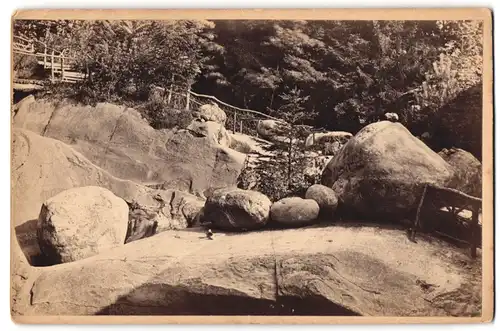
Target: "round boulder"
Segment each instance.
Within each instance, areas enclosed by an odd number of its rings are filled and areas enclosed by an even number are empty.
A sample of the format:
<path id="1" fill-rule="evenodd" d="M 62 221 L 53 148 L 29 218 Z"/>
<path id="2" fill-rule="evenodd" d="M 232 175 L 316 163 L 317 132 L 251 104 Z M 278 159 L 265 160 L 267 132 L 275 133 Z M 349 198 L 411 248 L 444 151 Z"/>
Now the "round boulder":
<path id="1" fill-rule="evenodd" d="M 258 122 L 257 129 L 258 134 L 264 138 L 272 141 L 276 140 L 281 140 L 285 139 L 289 132 L 291 128 L 289 124 L 284 122 L 269 119 L 267 120 L 262 120 Z"/>
<path id="2" fill-rule="evenodd" d="M 39 216 L 37 226 L 37 233 L 39 245 L 42 252 L 51 263 L 62 263 L 80 260 L 100 253 L 115 247 L 123 245 L 126 237 L 129 209 L 127 203 L 122 199 L 116 196 L 110 191 L 104 188 L 92 186 L 69 189 L 58 194 L 43 203 Z"/>
<path id="3" fill-rule="evenodd" d="M 335 211 L 338 205 L 338 200 L 333 189 L 323 185 L 319 184 L 314 184 L 307 189 L 305 196 L 306 199 L 311 199 L 317 202 L 320 208 L 320 211 L 323 216 L 331 216 Z"/>
<path id="4" fill-rule="evenodd" d="M 291 226 L 313 224 L 317 219 L 319 214 L 320 208 L 317 202 L 311 199 L 303 199 L 299 197 L 291 197 L 282 199 L 272 204 L 270 211 L 270 216 L 272 220 L 278 223 Z"/>
<path id="5" fill-rule="evenodd" d="M 198 110 L 193 112 L 193 117 L 196 118 L 201 119 L 204 121 L 210 121 L 219 123 L 225 125 L 227 117 L 225 112 L 216 104 L 212 103 L 213 104 L 206 104 L 199 107 Z"/>
<path id="6" fill-rule="evenodd" d="M 223 230 L 231 230 L 235 231 L 250 230 L 260 228 L 266 225 L 269 219 L 269 213 L 271 205 L 270 199 L 260 192 L 235 188 L 226 188 L 214 190 L 205 203 L 201 222 L 212 224 L 213 226 Z"/>
<path id="7" fill-rule="evenodd" d="M 462 149 L 456 148 L 442 149 L 438 154 L 449 164 L 452 166 L 454 173 L 453 180 L 450 186 L 463 192 L 478 197 L 482 197 L 482 166 L 479 160 L 475 158 L 472 154 Z"/>
<path id="8" fill-rule="evenodd" d="M 395 220 L 407 217 L 414 214 L 420 200 L 424 184 L 432 184 L 440 186 L 448 186 L 453 174 L 452 167 L 420 140 L 412 135 L 402 124 L 385 121 L 381 121 L 366 126 L 355 135 L 331 160 L 323 171 L 321 184 L 332 188 L 345 210 L 354 215 L 369 219 L 385 218 Z"/>

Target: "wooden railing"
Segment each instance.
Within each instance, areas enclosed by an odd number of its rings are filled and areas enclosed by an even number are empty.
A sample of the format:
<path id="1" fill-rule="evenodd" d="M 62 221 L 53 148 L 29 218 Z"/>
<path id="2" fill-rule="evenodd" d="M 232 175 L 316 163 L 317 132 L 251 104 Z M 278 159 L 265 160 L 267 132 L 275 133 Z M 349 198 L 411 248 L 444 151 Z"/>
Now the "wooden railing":
<path id="1" fill-rule="evenodd" d="M 205 104 L 213 103 L 218 105 L 227 115 L 226 127 L 236 133 L 237 132 L 247 134 L 258 138 L 257 128 L 258 122 L 262 120 L 269 119 L 275 120 L 279 122 L 284 122 L 283 120 L 255 110 L 237 107 L 223 101 L 214 96 L 210 95 L 200 94 L 192 91 L 182 90 L 182 88 L 178 86 L 171 86 L 167 89 L 160 87 L 155 87 L 163 96 L 168 107 L 186 109 L 186 110 L 195 109 Z"/>
<path id="2" fill-rule="evenodd" d="M 85 79 L 85 74 L 75 69 L 76 58 L 65 55 L 64 51 L 58 51 L 48 46 L 44 43 L 36 40 L 32 40 L 21 36 L 13 36 L 13 53 L 21 55 L 34 57 L 39 65 L 42 65 L 44 69 L 50 71 L 49 79 L 52 81 L 60 81 L 68 83 L 74 83 L 83 79 Z"/>
<path id="3" fill-rule="evenodd" d="M 477 254 L 477 248 L 481 239 L 481 233 L 479 223 L 479 214 L 482 204 L 482 199 L 464 193 L 458 190 L 434 185 L 430 184 L 426 184 L 423 188 L 422 194 L 419 203 L 414 223 L 410 235 L 410 240 L 414 242 L 417 230 L 418 229 L 434 228 L 439 225 L 439 221 L 444 220 L 439 217 L 433 217 L 434 224 L 430 224 L 422 215 L 427 211 L 433 212 L 433 215 L 440 215 L 435 212 L 447 213 L 448 217 L 452 219 L 460 227 L 461 221 L 465 218 L 458 215 L 465 210 L 471 211 L 471 217 L 466 219 L 467 225 L 468 241 L 470 248 L 470 254 L 473 259 Z M 446 236 L 461 242 L 461 240 L 445 234 Z"/>

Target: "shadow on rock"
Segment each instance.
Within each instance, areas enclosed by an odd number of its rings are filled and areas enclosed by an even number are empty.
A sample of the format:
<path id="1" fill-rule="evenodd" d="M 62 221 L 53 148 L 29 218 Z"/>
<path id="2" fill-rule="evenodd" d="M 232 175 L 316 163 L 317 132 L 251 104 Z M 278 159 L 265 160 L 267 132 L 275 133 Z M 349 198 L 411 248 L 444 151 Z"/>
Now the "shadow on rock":
<path id="1" fill-rule="evenodd" d="M 206 295 L 202 293 L 194 293 L 187 289 L 178 288 L 157 284 L 143 285 L 126 295 L 121 297 L 113 304 L 100 310 L 96 315 L 243 315 L 288 316 L 357 316 L 360 315 L 344 307 L 335 304 L 321 297 L 309 297 L 303 298 L 286 296 L 280 297 L 276 300 L 260 299 L 236 295 Z M 139 302 L 140 298 L 146 298 L 153 294 L 157 298 L 165 295 L 162 304 L 157 301 L 155 305 Z"/>
<path id="2" fill-rule="evenodd" d="M 16 237 L 18 241 L 20 247 L 26 257 L 27 261 L 33 266 L 41 267 L 42 266 L 48 266 L 52 265 L 48 260 L 42 253 L 39 246 L 37 236 L 37 219 L 33 219 L 15 227 Z"/>

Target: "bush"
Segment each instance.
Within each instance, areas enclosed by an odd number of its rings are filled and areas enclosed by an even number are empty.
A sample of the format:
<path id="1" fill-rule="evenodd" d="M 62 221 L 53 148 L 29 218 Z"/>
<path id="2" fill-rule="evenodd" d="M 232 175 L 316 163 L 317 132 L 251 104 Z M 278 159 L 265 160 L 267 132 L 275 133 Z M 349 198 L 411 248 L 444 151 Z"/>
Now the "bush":
<path id="1" fill-rule="evenodd" d="M 177 127 L 178 128 L 186 128 L 190 124 L 193 119 L 191 112 L 188 110 L 184 110 L 169 108 L 164 100 L 156 98 L 152 98 L 151 100 L 147 102 L 144 106 L 144 115 L 148 120 L 151 126 L 156 129 L 169 129 Z"/>
<path id="2" fill-rule="evenodd" d="M 14 74 L 16 78 L 22 78 L 27 79 L 34 78 L 39 72 L 39 66 L 37 60 L 34 56 L 31 56 L 14 53 L 13 56 L 13 66 Z"/>
<path id="3" fill-rule="evenodd" d="M 274 202 L 286 197 L 297 196 L 304 196 L 307 189 L 313 184 L 320 182 L 320 176 L 314 176 L 307 170 L 311 165 L 310 158 L 307 157 L 302 149 L 297 144 L 292 146 L 292 153 L 289 153 L 290 149 L 286 149 L 284 145 L 280 145 L 269 161 L 259 163 L 255 168 L 246 167 L 242 172 L 238 181 L 238 187 L 245 189 L 254 189 L 266 195 Z"/>

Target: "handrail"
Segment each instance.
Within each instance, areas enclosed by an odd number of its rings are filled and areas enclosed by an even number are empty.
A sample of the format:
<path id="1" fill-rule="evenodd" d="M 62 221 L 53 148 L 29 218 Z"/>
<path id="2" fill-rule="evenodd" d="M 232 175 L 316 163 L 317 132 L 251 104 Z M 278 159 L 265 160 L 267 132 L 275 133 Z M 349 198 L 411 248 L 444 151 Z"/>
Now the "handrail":
<path id="1" fill-rule="evenodd" d="M 271 119 L 282 122 L 284 122 L 283 120 L 263 113 L 254 110 L 248 109 L 243 109 L 226 103 L 216 98 L 215 96 L 200 94 L 190 91 L 190 94 L 195 95 L 193 96 L 208 98 L 216 101 L 228 107 L 239 110 L 240 111 L 252 113 Z"/>
<path id="2" fill-rule="evenodd" d="M 18 35 L 13 35 L 13 39 L 16 38 L 32 43 L 37 43 L 42 45 L 48 50 L 57 52 L 62 53 L 62 51 L 57 50 L 54 48 L 47 46 L 47 44 L 43 42 L 36 39 L 31 39 Z"/>

